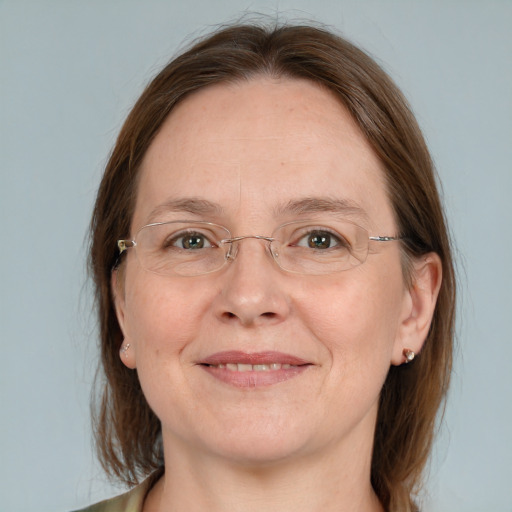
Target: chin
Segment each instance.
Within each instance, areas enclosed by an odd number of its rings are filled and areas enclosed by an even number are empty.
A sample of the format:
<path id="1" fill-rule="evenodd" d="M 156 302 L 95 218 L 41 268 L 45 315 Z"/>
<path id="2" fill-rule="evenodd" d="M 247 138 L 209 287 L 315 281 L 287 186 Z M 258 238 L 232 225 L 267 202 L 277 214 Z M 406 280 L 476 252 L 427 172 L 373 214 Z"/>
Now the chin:
<path id="1" fill-rule="evenodd" d="M 270 439 L 266 437 L 257 439 L 248 439 L 246 443 L 236 442 L 228 446 L 216 447 L 217 455 L 239 466 L 255 469 L 278 465 L 297 458 L 305 451 L 304 443 L 293 443 L 288 439 L 278 438 Z"/>
<path id="2" fill-rule="evenodd" d="M 312 426 L 302 425 L 293 422 L 290 418 L 269 418 L 268 421 L 263 422 L 259 419 L 237 425 L 227 431 L 220 432 L 216 439 L 211 440 L 213 449 L 219 456 L 223 456 L 238 464 L 257 467 L 261 467 L 280 463 L 306 453 L 313 448 L 313 444 L 317 444 L 308 433 L 313 431 Z M 315 437 L 319 436 L 317 431 Z"/>

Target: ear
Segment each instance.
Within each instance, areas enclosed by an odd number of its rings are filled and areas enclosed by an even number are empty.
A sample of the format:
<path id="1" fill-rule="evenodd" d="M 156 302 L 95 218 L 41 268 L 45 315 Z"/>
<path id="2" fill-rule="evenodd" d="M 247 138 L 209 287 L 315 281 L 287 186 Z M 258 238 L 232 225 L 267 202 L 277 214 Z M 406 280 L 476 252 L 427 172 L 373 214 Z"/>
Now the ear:
<path id="1" fill-rule="evenodd" d="M 127 331 L 125 315 L 126 313 L 126 309 L 124 287 L 124 278 L 122 270 L 118 268 L 112 272 L 111 279 L 111 286 L 116 314 L 117 319 L 124 338 L 123 342 L 119 350 L 119 355 L 122 362 L 130 369 L 136 369 L 136 364 L 135 351 L 136 347 L 134 341 L 130 337 Z"/>
<path id="2" fill-rule="evenodd" d="M 416 355 L 420 352 L 429 331 L 433 316 L 442 279 L 442 263 L 437 253 L 429 253 L 413 260 L 410 287 L 405 290 L 404 305 L 396 339 L 391 364 L 400 365 L 406 362 L 404 350 L 412 350 Z"/>

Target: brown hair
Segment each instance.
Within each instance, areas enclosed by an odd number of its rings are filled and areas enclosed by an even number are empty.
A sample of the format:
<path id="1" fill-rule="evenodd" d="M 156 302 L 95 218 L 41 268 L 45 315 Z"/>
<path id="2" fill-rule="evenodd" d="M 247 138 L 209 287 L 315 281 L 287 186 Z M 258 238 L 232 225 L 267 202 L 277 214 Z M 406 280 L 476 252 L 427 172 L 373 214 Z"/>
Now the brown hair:
<path id="1" fill-rule="evenodd" d="M 331 90 L 348 109 L 382 163 L 386 173 L 388 191 L 400 233 L 407 238 L 403 241 L 404 273 L 410 278 L 407 261 L 432 251 L 438 254 L 442 262 L 443 279 L 432 324 L 420 357 L 409 365 L 391 368 L 381 393 L 371 470 L 372 485 L 385 508 L 405 511 L 414 509 L 412 498 L 419 488 L 424 467 L 431 449 L 438 411 L 447 391 L 452 361 L 455 297 L 455 279 L 449 240 L 432 162 L 419 127 L 404 97 L 384 71 L 366 54 L 342 38 L 324 29 L 307 26 L 289 26 L 269 27 L 250 24 L 231 26 L 222 29 L 205 38 L 168 64 L 150 83 L 130 113 L 121 131 L 108 163 L 99 190 L 91 224 L 90 268 L 94 279 L 101 334 L 101 355 L 105 381 L 95 417 L 97 446 L 101 462 L 108 473 L 131 484 L 163 464 L 159 421 L 146 403 L 136 374 L 121 363 L 118 352 L 123 339 L 112 302 L 111 273 L 118 257 L 116 239 L 129 233 L 134 206 L 138 173 L 142 159 L 163 122 L 178 102 L 195 91 L 213 84 L 243 80 L 259 75 L 308 79 Z"/>

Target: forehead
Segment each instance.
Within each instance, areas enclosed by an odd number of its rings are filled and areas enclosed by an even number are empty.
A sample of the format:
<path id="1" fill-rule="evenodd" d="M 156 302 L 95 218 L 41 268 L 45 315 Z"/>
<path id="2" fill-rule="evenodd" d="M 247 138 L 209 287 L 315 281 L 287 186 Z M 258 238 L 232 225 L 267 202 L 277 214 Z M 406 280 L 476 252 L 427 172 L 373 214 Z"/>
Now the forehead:
<path id="1" fill-rule="evenodd" d="M 163 220 L 151 218 L 154 212 L 163 213 L 166 205 L 187 198 L 204 199 L 219 206 L 216 218 L 233 216 L 237 218 L 275 216 L 287 202 L 315 198 L 346 201 L 360 206 L 372 223 L 392 216 L 380 163 L 347 110 L 332 93 L 311 82 L 303 80 L 258 78 L 237 83 L 211 86 L 193 94 L 176 107 L 164 123 L 147 152 L 143 161 L 133 224 L 139 227 L 150 221 Z"/>

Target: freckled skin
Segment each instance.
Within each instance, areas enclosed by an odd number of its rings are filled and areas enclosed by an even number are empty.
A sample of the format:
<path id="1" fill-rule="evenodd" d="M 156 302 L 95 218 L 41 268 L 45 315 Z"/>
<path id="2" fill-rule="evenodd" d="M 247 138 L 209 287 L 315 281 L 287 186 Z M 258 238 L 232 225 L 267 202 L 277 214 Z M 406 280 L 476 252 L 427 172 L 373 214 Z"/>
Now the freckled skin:
<path id="1" fill-rule="evenodd" d="M 225 460 L 255 468 L 322 458 L 334 467 L 340 459 L 357 474 L 368 470 L 379 394 L 394 355 L 400 350 L 400 328 L 410 309 L 410 298 L 403 282 L 397 243 L 374 244 L 366 262 L 355 269 L 326 276 L 301 276 L 281 271 L 269 256 L 263 242 L 249 238 L 240 243 L 237 259 L 217 273 L 190 278 L 156 275 L 141 269 L 132 250 L 127 255 L 123 297 L 117 297 L 118 316 L 131 351 L 126 364 L 137 369 L 147 400 L 161 421 L 166 453 L 189 460 Z M 180 104 L 166 121 L 145 156 L 132 226 L 132 235 L 145 224 L 152 210 L 170 198 L 197 196 L 222 205 L 223 213 L 207 220 L 227 226 L 233 234 L 270 234 L 276 226 L 291 219 L 274 217 L 274 206 L 307 196 L 349 198 L 368 213 L 367 229 L 371 235 L 396 233 L 391 207 L 384 188 L 381 166 L 348 113 L 330 93 L 307 81 L 258 79 L 237 84 L 214 86 L 200 91 Z M 204 357 L 225 350 L 286 352 L 311 362 L 312 366 L 295 378 L 266 388 L 239 389 L 217 381 L 195 363 Z"/>

